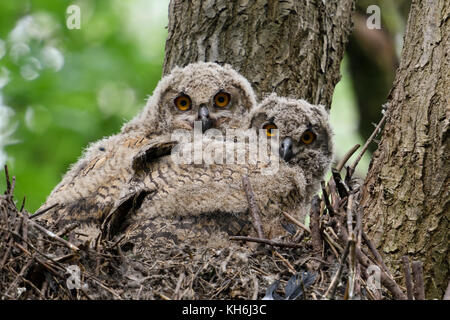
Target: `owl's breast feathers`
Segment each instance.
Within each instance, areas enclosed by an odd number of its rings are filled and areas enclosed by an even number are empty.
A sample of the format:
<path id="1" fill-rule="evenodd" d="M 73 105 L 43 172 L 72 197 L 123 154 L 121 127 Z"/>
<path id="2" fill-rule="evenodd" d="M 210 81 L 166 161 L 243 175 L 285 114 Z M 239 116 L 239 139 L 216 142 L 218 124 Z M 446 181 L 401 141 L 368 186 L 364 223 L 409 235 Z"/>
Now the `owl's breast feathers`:
<path id="1" fill-rule="evenodd" d="M 270 221 L 275 217 L 282 216 L 281 212 L 285 211 L 298 216 L 292 212 L 293 208 L 298 208 L 304 199 L 304 185 L 297 183 L 303 180 L 302 173 L 282 163 L 279 164 L 279 170 L 269 175 L 262 175 L 261 171 L 268 165 L 259 163 L 254 165 L 238 164 L 199 164 L 175 164 L 170 156 L 158 158 L 158 161 L 146 162 L 132 177 L 124 188 L 118 203 L 111 212 L 110 219 L 104 226 L 107 230 L 116 229 L 117 225 L 113 227 L 118 221 L 128 220 L 127 224 L 142 226 L 146 220 L 171 221 L 178 219 L 184 219 L 194 226 L 214 226 L 224 232 L 224 227 L 236 224 L 242 226 L 242 221 L 250 221 L 248 214 L 248 203 L 242 182 L 242 175 L 248 175 L 259 206 L 266 221 Z M 115 232 L 107 232 L 111 235 Z"/>

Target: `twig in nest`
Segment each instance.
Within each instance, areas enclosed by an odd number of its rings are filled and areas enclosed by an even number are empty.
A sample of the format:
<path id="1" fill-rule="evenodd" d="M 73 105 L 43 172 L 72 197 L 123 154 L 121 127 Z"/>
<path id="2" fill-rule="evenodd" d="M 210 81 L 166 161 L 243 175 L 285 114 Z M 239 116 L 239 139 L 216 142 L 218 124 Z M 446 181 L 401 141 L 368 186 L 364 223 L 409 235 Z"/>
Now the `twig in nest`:
<path id="1" fill-rule="evenodd" d="M 347 210 L 347 224 L 348 232 L 349 236 L 351 236 L 353 241 L 355 241 L 355 239 L 353 237 L 353 197 L 354 197 L 353 194 L 351 194 L 348 199 Z"/>
<path id="2" fill-rule="evenodd" d="M 28 250 L 24 248 L 17 242 L 15 242 L 14 245 L 24 252 L 24 253 L 33 258 L 49 270 L 53 272 L 60 277 L 62 277 L 56 270 L 38 257 L 37 256 L 33 256 Z M 32 249 L 33 250 L 41 256 L 48 260 L 52 262 L 54 267 L 58 268 L 62 271 L 64 272 L 65 271 L 65 267 L 55 260 L 49 256 L 45 254 L 40 251 L 29 242 L 27 240 L 26 244 L 27 242 L 28 247 Z M 23 237 L 19 234 L 16 232 L 0 227 L 0 230 L 3 230 L 9 232 L 21 240 L 24 241 Z"/>
<path id="3" fill-rule="evenodd" d="M 253 224 L 257 232 L 259 238 L 263 239 L 264 238 L 265 238 L 263 231 L 262 226 L 260 215 L 260 211 L 255 199 L 255 198 L 249 179 L 247 175 L 243 175 L 242 178 L 243 187 L 246 194 L 249 205 L 250 210 L 252 214 L 253 220 Z"/>
<path id="4" fill-rule="evenodd" d="M 13 268 L 9 267 L 10 272 L 11 272 L 18 277 L 25 283 L 29 285 L 31 287 L 37 292 L 41 299 L 45 300 L 45 298 L 41 291 L 30 281 L 25 278 L 21 275 L 16 272 Z"/>
<path id="5" fill-rule="evenodd" d="M 323 296 L 327 299 L 333 299 L 339 279 L 340 279 L 344 265 L 348 255 L 351 242 L 351 240 L 350 239 L 347 243 L 343 253 L 340 260 L 338 269 L 333 278 L 331 282 L 329 287 Z"/>
<path id="6" fill-rule="evenodd" d="M 368 237 L 363 230 L 361 230 L 361 234 L 364 241 L 367 245 L 374 256 L 376 260 L 380 265 L 387 275 L 392 278 L 392 276 L 389 271 L 387 267 L 384 262 L 383 258 L 382 257 L 375 247 L 375 246 L 371 240 Z"/>
<path id="7" fill-rule="evenodd" d="M 304 248 L 304 245 L 295 243 L 285 242 L 278 242 L 266 239 L 242 236 L 231 236 L 229 239 L 231 240 L 244 241 L 261 243 L 266 244 L 273 246 L 283 247 L 292 248 Z"/>
<path id="8" fill-rule="evenodd" d="M 23 242 L 24 247 L 27 248 L 28 236 L 28 228 L 29 220 L 28 213 L 24 212 L 21 209 L 20 212 L 22 215 L 22 233 L 24 241 Z"/>
<path id="9" fill-rule="evenodd" d="M 84 273 L 87 278 L 92 280 L 94 281 L 101 287 L 109 292 L 118 299 L 122 301 L 122 297 L 116 292 L 112 289 L 105 285 L 105 284 L 92 274 L 88 272 L 85 269 Z"/>
<path id="10" fill-rule="evenodd" d="M 334 231 L 331 227 L 327 227 L 323 232 L 323 234 L 327 236 L 330 242 L 335 248 L 341 252 L 343 252 L 344 248 L 338 243 L 335 241 L 334 241 L 333 237 L 337 239 L 338 239 L 338 237 Z"/>
<path id="11" fill-rule="evenodd" d="M 14 230 L 15 231 L 12 231 L 8 229 L 2 229 L 10 233 L 10 238 L 8 243 L 7 248 L 3 257 L 3 258 L 0 263 L 0 269 L 3 269 L 4 266 L 9 257 L 14 240 L 12 236 L 11 235 L 19 234 L 18 233 L 21 225 L 21 221 L 20 219 L 16 219 L 13 217 L 12 216 L 11 220 L 16 220 L 16 224 Z"/>
<path id="12" fill-rule="evenodd" d="M 342 199 L 348 196 L 349 194 L 349 189 L 346 185 L 345 182 L 342 181 L 342 178 L 339 172 L 334 169 L 332 169 L 332 174 L 334 182 L 335 181 L 338 193 L 339 193 L 339 195 Z"/>
<path id="13" fill-rule="evenodd" d="M 411 275 L 409 260 L 407 256 L 403 256 L 402 259 L 403 266 L 405 277 L 405 281 L 406 285 L 407 293 L 408 300 L 413 300 L 413 287 Z"/>
<path id="14" fill-rule="evenodd" d="M 351 301 L 354 296 L 354 291 L 356 279 L 356 269 L 357 261 L 355 251 L 356 251 L 355 244 L 356 240 L 356 236 L 353 227 L 353 203 L 354 195 L 350 194 L 348 199 L 347 210 L 347 223 L 348 233 L 350 237 L 351 241 L 350 247 L 349 264 L 349 268 L 348 291 L 348 297 Z"/>
<path id="15" fill-rule="evenodd" d="M 387 117 L 388 112 L 385 112 L 385 113 L 375 129 L 364 145 L 362 149 L 358 155 L 356 159 L 350 167 L 349 171 L 350 175 L 351 176 L 354 172 L 356 167 L 364 154 L 367 150 L 370 144 L 377 135 L 379 132 Z"/>
<path id="16" fill-rule="evenodd" d="M 33 219 L 41 215 L 55 207 L 59 205 L 60 204 L 56 203 L 52 205 L 41 210 L 36 212 L 32 215 L 31 214 L 31 219 Z"/>
<path id="17" fill-rule="evenodd" d="M 80 250 L 78 247 L 71 243 L 65 240 L 54 233 L 48 230 L 37 223 L 29 219 L 28 218 L 28 223 L 51 238 L 63 244 L 69 248 L 75 251 L 79 251 Z"/>
<path id="18" fill-rule="evenodd" d="M 273 251 L 274 255 L 275 255 L 282 260 L 285 265 L 286 265 L 291 273 L 295 274 L 297 273 L 294 267 L 290 264 L 288 260 L 287 260 L 279 253 L 275 250 Z"/>
<path id="19" fill-rule="evenodd" d="M 69 224 L 64 227 L 64 228 L 57 232 L 57 236 L 62 237 L 64 236 L 75 229 L 77 226 L 77 224 L 75 223 L 71 224 Z"/>
<path id="20" fill-rule="evenodd" d="M 49 283 L 47 277 L 42 284 L 40 290 L 44 296 L 48 299 L 47 295 L 46 294 L 48 287 Z"/>
<path id="21" fill-rule="evenodd" d="M 181 272 L 178 280 L 177 283 L 173 296 L 173 300 L 178 300 L 180 298 L 178 294 L 181 287 L 183 281 L 185 277 L 185 273 L 183 271 L 182 274 Z"/>
<path id="22" fill-rule="evenodd" d="M 381 272 L 380 273 L 380 277 L 381 283 L 385 288 L 391 292 L 395 299 L 402 300 L 406 300 L 407 298 L 398 285 L 383 269 L 384 268 L 379 267 Z M 372 264 L 370 260 L 359 248 L 355 248 L 355 252 L 359 263 L 366 269 L 368 267 Z M 347 228 L 341 227 L 339 235 L 341 242 L 347 241 L 348 237 L 346 229 Z"/>
<path id="23" fill-rule="evenodd" d="M 314 252 L 316 253 L 316 257 L 320 257 L 323 247 L 322 242 L 322 238 L 320 232 L 320 221 L 319 212 L 320 208 L 318 195 L 313 197 L 310 213 L 310 222 L 311 236 L 311 240 Z"/>
<path id="24" fill-rule="evenodd" d="M 357 207 L 354 211 L 354 212 L 356 219 L 356 226 L 354 230 L 355 235 L 356 239 L 355 240 L 355 247 L 361 250 L 362 238 L 362 229 L 361 212 L 362 208 L 361 207 Z M 360 297 L 361 295 L 360 285 L 360 281 L 355 282 L 355 290 L 354 292 L 355 296 Z M 361 265 L 357 263 L 356 268 L 356 272 L 355 279 L 357 280 L 361 280 Z M 355 258 L 355 262 L 357 261 Z"/>
<path id="25" fill-rule="evenodd" d="M 355 230 L 356 234 L 356 244 L 358 248 L 361 248 L 362 240 L 362 234 L 363 232 L 361 215 L 362 207 L 360 206 L 355 209 L 356 222 L 356 226 Z"/>
<path id="26" fill-rule="evenodd" d="M 24 278 L 23 277 L 27 271 L 34 261 L 34 259 L 29 259 L 25 265 L 26 266 L 23 266 L 19 274 L 16 275 L 16 277 L 12 283 L 13 284 L 10 284 L 4 295 L 6 295 L 12 290 L 16 289 L 16 286 L 19 281 L 20 278 Z"/>
<path id="27" fill-rule="evenodd" d="M 330 248 L 334 254 L 337 260 L 339 258 L 339 254 L 336 248 L 336 244 L 326 230 L 324 230 L 323 233 L 325 242 L 327 242 Z"/>
<path id="28" fill-rule="evenodd" d="M 67 261 L 72 259 L 77 256 L 73 253 L 68 254 L 64 255 L 63 255 L 59 257 L 55 258 L 54 257 L 54 261 L 61 263 L 67 262 Z"/>
<path id="29" fill-rule="evenodd" d="M 412 264 L 412 272 L 414 279 L 414 296 L 416 300 L 425 300 L 424 284 L 423 277 L 423 272 L 422 263 L 419 261 L 413 261 Z"/>
<path id="30" fill-rule="evenodd" d="M 357 150 L 360 146 L 360 144 L 357 144 L 351 148 L 343 157 L 337 165 L 335 169 L 339 172 L 341 171 L 344 166 L 350 158 Z"/>
<path id="31" fill-rule="evenodd" d="M 60 270 L 65 271 L 64 267 L 63 267 L 57 262 L 53 259 L 47 256 L 43 253 L 39 251 L 34 247 L 31 244 L 30 247 L 31 248 L 40 255 L 54 263 L 54 267 L 49 264 L 45 261 L 40 259 L 39 257 L 35 256 L 34 257 L 35 260 L 57 276 L 62 277 L 60 273 L 55 268 L 60 268 Z M 27 255 L 32 258 L 33 258 L 33 256 L 28 250 L 23 247 L 18 243 L 14 243 L 16 244 L 14 245 Z"/>
<path id="32" fill-rule="evenodd" d="M 258 296 L 259 287 L 259 283 L 257 278 L 258 277 L 254 276 L 252 278 L 254 285 L 254 289 L 253 294 L 251 298 L 251 300 L 257 300 Z"/>
<path id="33" fill-rule="evenodd" d="M 335 214 L 333 207 L 331 206 L 328 194 L 326 190 L 325 182 L 323 181 L 321 181 L 322 195 L 322 199 L 324 202 L 330 216 L 336 215 Z"/>
<path id="34" fill-rule="evenodd" d="M 4 165 L 5 176 L 6 180 L 6 189 L 5 194 L 10 195 L 12 195 L 11 185 L 10 181 L 8 168 L 7 165 Z"/>
<path id="35" fill-rule="evenodd" d="M 339 208 L 340 210 L 340 202 L 339 193 L 337 192 L 336 185 L 334 179 L 331 179 L 328 184 L 330 192 L 331 200 L 331 205 L 333 213 L 340 215 Z"/>
<path id="36" fill-rule="evenodd" d="M 125 239 L 126 235 L 127 234 L 123 234 L 123 235 L 119 237 L 117 241 L 116 241 L 111 245 L 109 246 L 108 250 L 110 250 L 114 248 L 119 245 L 122 240 Z"/>
<path id="37" fill-rule="evenodd" d="M 309 228 L 293 217 L 287 213 L 286 212 L 282 212 L 283 215 L 289 220 L 304 230 L 309 233 L 311 232 Z"/>

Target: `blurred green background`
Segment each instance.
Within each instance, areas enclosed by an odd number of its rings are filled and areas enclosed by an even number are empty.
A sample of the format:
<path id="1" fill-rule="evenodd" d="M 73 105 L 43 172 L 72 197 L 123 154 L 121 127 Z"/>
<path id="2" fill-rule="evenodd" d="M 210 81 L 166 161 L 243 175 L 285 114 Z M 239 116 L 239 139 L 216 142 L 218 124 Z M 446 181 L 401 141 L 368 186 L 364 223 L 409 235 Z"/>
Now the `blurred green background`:
<path id="1" fill-rule="evenodd" d="M 161 77 L 166 32 L 168 0 L 114 0 L 108 1 L 94 0 L 76 1 L 34 0 L 12 1 L 0 1 L 0 165 L 8 164 L 10 174 L 16 177 L 15 195 L 19 202 L 26 196 L 26 209 L 32 213 L 42 204 L 49 193 L 90 142 L 118 131 L 123 123 L 132 118 L 142 107 Z M 371 122 L 377 122 L 381 116 L 380 110 L 392 82 L 401 43 L 401 35 L 407 10 L 402 7 L 403 0 L 394 5 L 379 1 L 359 1 L 357 14 L 364 18 L 366 6 L 378 2 L 382 10 L 383 29 L 377 31 L 375 45 L 366 34 L 357 32 L 358 28 L 364 31 L 365 26 L 355 21 L 356 30 L 350 41 L 349 50 L 342 64 L 342 79 L 336 87 L 331 114 L 336 135 L 337 159 L 355 144 L 363 142 L 373 129 Z M 81 28 L 69 30 L 66 25 L 67 9 L 72 3 L 81 7 Z M 367 170 L 371 154 L 367 154 L 359 166 L 359 173 L 362 177 Z M 5 189 L 4 173 L 0 177 L 0 192 Z M 383 53 L 374 57 L 373 50 Z M 377 97 L 368 99 L 367 94 Z M 368 85 L 370 90 L 363 92 Z"/>

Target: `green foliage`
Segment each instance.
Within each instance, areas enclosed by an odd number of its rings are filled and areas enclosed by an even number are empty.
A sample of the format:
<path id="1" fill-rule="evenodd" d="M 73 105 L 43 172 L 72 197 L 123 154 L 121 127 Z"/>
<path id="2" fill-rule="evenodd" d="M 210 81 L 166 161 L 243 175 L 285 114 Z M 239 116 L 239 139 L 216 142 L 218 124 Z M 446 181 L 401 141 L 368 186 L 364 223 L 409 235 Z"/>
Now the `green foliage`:
<path id="1" fill-rule="evenodd" d="M 0 118 L 0 162 L 3 166 L 1 154 L 6 155 L 10 173 L 17 178 L 15 193 L 17 200 L 27 196 L 26 209 L 32 212 L 38 208 L 69 167 L 79 156 L 88 143 L 118 131 L 122 124 L 133 116 L 142 108 L 161 76 L 165 38 L 168 1 L 91 1 L 70 1 L 38 0 L 32 1 L 0 1 Z M 81 29 L 70 30 L 66 27 L 67 7 L 73 3 L 81 8 Z M 2 174 L 0 180 L 0 190 L 4 190 L 5 182 Z"/>
<path id="2" fill-rule="evenodd" d="M 331 123 L 335 134 L 336 158 L 341 159 L 355 144 L 360 144 L 361 146 L 348 161 L 347 165 L 350 165 L 356 158 L 365 142 L 359 133 L 360 127 L 358 116 L 358 112 L 352 79 L 349 74 L 348 69 L 348 59 L 345 55 L 341 65 L 341 71 L 342 77 L 336 86 L 334 91 L 330 115 Z M 360 177 L 364 177 L 367 173 L 371 156 L 370 152 L 366 152 L 356 168 L 356 172 Z"/>

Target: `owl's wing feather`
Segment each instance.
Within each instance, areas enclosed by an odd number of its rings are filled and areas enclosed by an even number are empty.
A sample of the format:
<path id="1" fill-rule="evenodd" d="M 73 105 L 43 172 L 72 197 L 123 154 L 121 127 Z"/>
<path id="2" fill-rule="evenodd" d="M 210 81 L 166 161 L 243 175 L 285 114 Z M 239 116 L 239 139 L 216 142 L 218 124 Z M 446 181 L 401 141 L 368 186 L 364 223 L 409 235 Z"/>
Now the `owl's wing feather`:
<path id="1" fill-rule="evenodd" d="M 150 140 L 146 145 L 142 146 L 132 160 L 131 166 L 133 170 L 133 176 L 121 186 L 121 190 L 118 198 L 102 223 L 101 228 L 106 235 L 110 234 L 120 227 L 126 216 L 128 212 L 138 209 L 146 196 L 147 196 L 158 191 L 140 183 L 140 180 L 134 178 L 145 170 L 149 171 L 149 164 L 150 164 L 165 156 L 170 155 L 172 148 L 179 142 L 171 140 L 170 135 L 163 135 Z"/>
<path id="2" fill-rule="evenodd" d="M 140 160 L 152 161 L 168 153 L 173 144 L 168 136 L 147 137 L 141 134 L 119 134 L 99 141 L 91 145 L 76 164 L 74 164 L 38 211 L 42 211 L 51 206 L 59 204 L 35 219 L 51 225 L 64 225 L 70 222 L 75 222 L 80 226 L 80 230 L 89 229 L 99 229 L 102 222 L 109 214 L 118 200 L 122 190 L 134 173 L 132 166 L 135 162 L 137 167 Z"/>
<path id="3" fill-rule="evenodd" d="M 132 167 L 135 172 L 139 171 L 144 169 L 147 162 L 148 163 L 154 161 L 159 158 L 170 154 L 173 148 L 178 142 L 169 140 L 167 141 L 158 139 L 156 141 L 147 145 L 133 158 L 132 163 Z"/>

